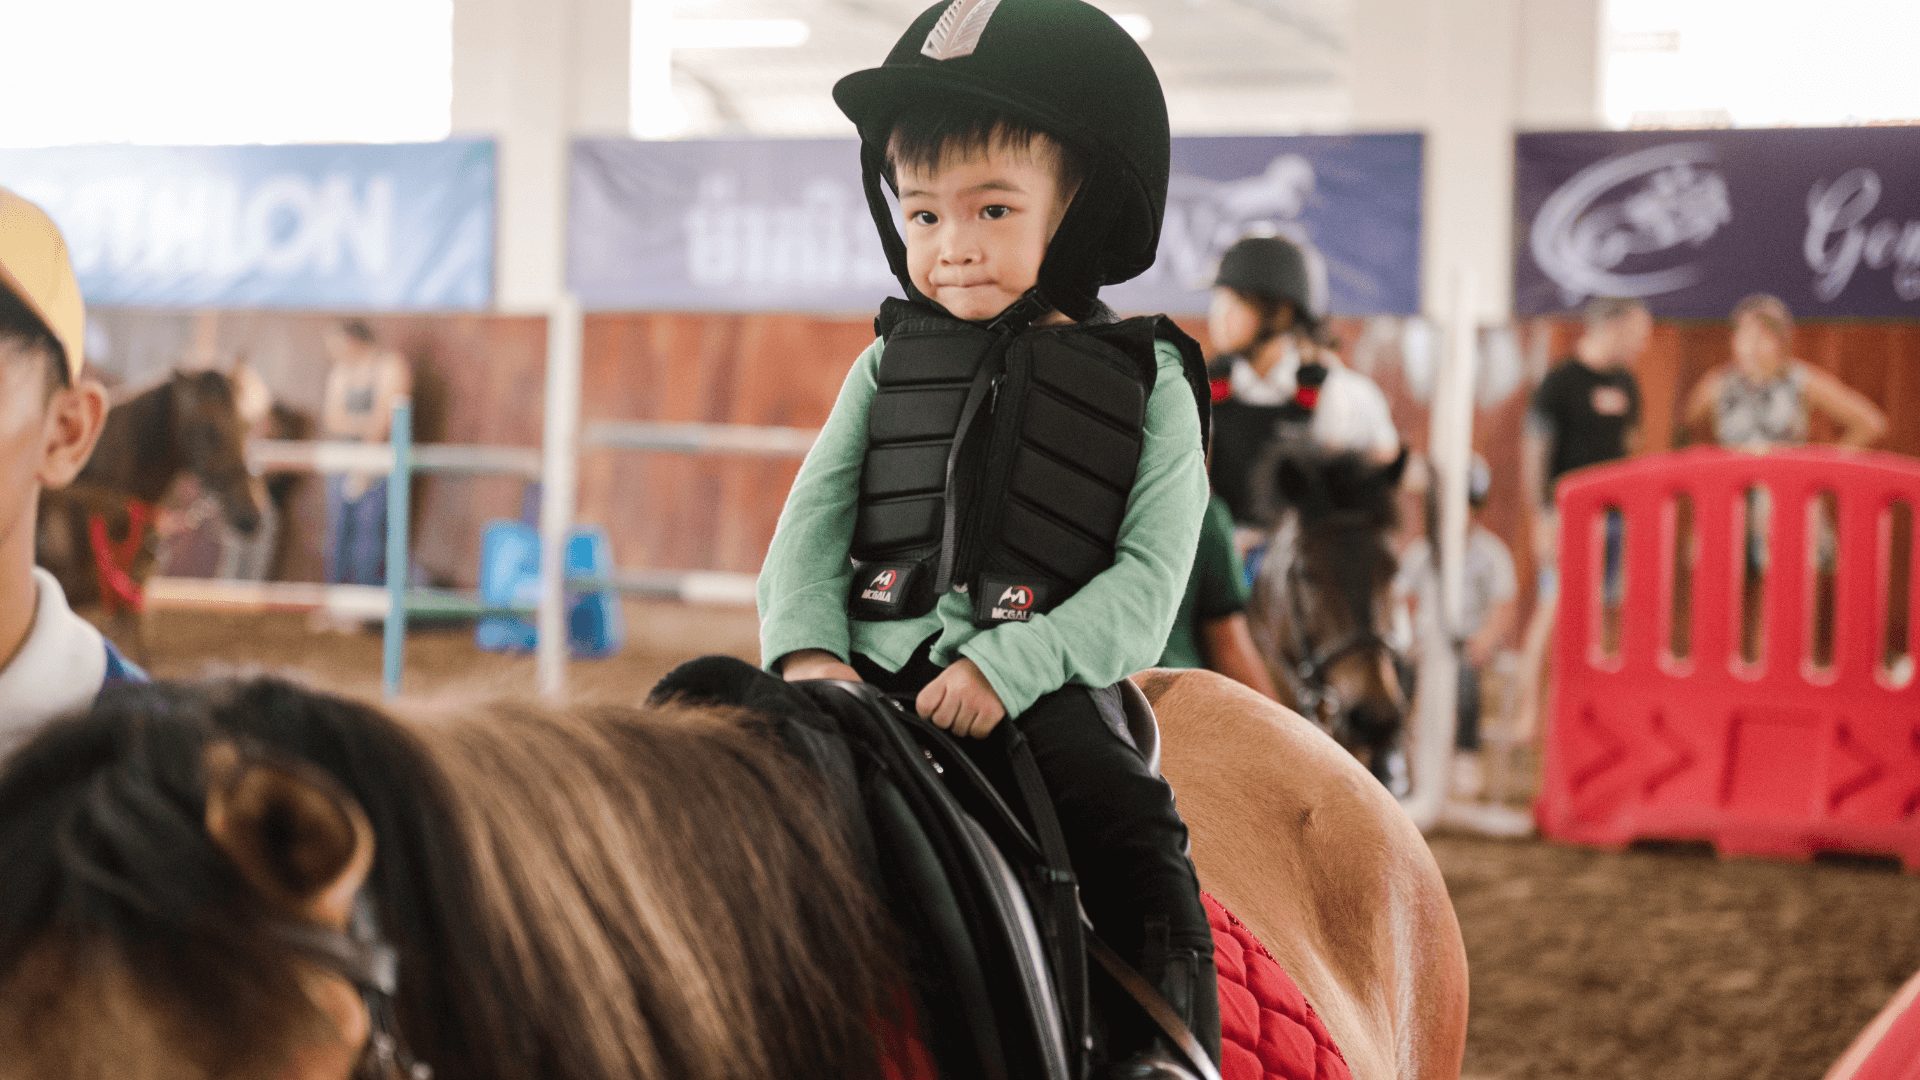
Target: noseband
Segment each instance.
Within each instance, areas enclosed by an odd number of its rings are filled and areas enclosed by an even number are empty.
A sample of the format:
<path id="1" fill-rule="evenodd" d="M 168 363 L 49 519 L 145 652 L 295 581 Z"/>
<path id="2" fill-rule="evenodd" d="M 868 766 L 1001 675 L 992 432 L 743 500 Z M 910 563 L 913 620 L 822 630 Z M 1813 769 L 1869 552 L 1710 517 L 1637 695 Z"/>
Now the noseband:
<path id="1" fill-rule="evenodd" d="M 413 1058 L 400 1032 L 393 1004 L 397 992 L 399 969 L 397 952 L 382 934 L 374 907 L 364 889 L 356 898 L 346 931 L 338 931 L 303 923 L 281 926 L 277 932 L 282 940 L 319 961 L 354 985 L 369 1013 L 370 1031 L 368 1041 L 352 1076 L 357 1080 L 433 1080 L 433 1067 Z"/>

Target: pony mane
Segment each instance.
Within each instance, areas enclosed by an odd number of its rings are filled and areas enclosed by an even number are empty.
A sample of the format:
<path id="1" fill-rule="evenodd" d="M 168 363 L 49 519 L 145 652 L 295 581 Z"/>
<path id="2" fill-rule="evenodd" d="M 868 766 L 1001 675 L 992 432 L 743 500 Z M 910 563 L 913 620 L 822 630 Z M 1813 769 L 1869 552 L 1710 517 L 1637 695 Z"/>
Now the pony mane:
<path id="1" fill-rule="evenodd" d="M 127 1048 L 97 1037 L 103 1014 L 149 1015 L 143 1059 L 184 1053 L 209 1075 L 267 1075 L 294 1040 L 324 1033 L 324 1021 L 285 975 L 298 956 L 205 832 L 204 749 L 224 739 L 301 759 L 331 773 L 362 806 L 378 840 L 368 893 L 388 938 L 400 951 L 399 1024 L 415 1055 L 445 1077 L 577 1080 L 883 1075 L 875 1023 L 886 1015 L 886 990 L 903 984 L 887 964 L 882 920 L 816 787 L 781 750 L 727 714 L 670 708 L 473 706 L 404 727 L 374 708 L 274 680 L 115 688 L 89 711 L 44 728 L 0 769 L 0 1062 L 28 1061 L 44 1080 L 96 1075 Z"/>
<path id="2" fill-rule="evenodd" d="M 561 712 L 522 702 L 497 702 L 479 716 L 417 727 L 451 781 L 503 975 L 543 1042 L 541 1077 L 615 1078 L 878 1077 L 884 1073 L 874 1025 L 888 1012 L 882 989 L 905 984 L 890 967 L 885 919 L 852 860 L 822 787 L 790 757 L 733 712 L 672 706 L 579 706 Z"/>

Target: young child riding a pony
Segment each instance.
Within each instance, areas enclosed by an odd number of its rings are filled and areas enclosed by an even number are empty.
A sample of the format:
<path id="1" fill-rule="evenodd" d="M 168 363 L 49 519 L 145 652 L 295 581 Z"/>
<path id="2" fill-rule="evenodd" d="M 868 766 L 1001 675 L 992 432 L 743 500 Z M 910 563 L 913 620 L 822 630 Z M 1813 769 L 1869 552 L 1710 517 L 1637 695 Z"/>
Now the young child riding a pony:
<path id="1" fill-rule="evenodd" d="M 1157 660 L 1177 610 L 1209 494 L 1203 458 L 1209 394 L 1199 348 L 1164 317 L 1119 319 L 1097 299 L 1099 287 L 1138 276 L 1154 262 L 1171 169 L 1166 102 L 1149 60 L 1119 24 L 1082 0 L 954 0 L 923 11 L 880 66 L 845 77 L 834 98 L 860 131 L 865 190 L 891 266 L 909 299 L 885 301 L 875 323 L 880 339 L 857 359 L 790 493 L 759 579 L 762 656 L 784 678 L 861 680 L 913 699 L 919 714 L 956 735 L 981 740 L 1010 717 L 1030 745 L 1053 798 L 1095 930 L 1161 990 L 1217 1062 L 1220 1033 L 1210 933 L 1172 793 L 1127 738 L 1118 682 Z M 1164 1045 L 1118 1046 L 1123 1076 L 1184 1076 Z"/>
<path id="2" fill-rule="evenodd" d="M 91 703 L 105 684 L 145 679 L 95 629 L 72 612 L 58 583 L 33 563 L 40 492 L 69 485 L 85 465 L 104 424 L 107 407 L 104 388 L 83 373 L 84 306 L 64 242 L 55 226 L 38 207 L 0 188 L 0 748 L 51 716 Z"/>

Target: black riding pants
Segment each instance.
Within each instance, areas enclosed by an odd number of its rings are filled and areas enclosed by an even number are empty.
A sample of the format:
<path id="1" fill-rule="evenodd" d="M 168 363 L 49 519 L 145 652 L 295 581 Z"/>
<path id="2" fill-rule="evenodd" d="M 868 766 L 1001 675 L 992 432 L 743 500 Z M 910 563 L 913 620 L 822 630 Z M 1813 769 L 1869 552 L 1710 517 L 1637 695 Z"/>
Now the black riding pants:
<path id="1" fill-rule="evenodd" d="M 1069 685 L 1042 697 L 1015 721 L 1033 753 L 1055 807 L 1087 912 L 1100 936 L 1148 978 L 1164 985 L 1165 950 L 1192 950 L 1199 958 L 1191 1028 L 1217 1064 L 1220 1054 L 1220 1025 L 1213 959 L 1213 939 L 1199 895 L 1198 879 L 1187 855 L 1188 835 L 1168 784 L 1150 771 L 1143 757 L 1126 736 L 1118 689 Z M 858 654 L 852 663 L 864 680 L 892 694 L 917 693 L 941 673 L 923 647 L 899 673 L 890 673 Z M 960 740 L 989 777 L 1002 782 L 1006 766 L 980 751 L 987 745 L 976 740 Z"/>

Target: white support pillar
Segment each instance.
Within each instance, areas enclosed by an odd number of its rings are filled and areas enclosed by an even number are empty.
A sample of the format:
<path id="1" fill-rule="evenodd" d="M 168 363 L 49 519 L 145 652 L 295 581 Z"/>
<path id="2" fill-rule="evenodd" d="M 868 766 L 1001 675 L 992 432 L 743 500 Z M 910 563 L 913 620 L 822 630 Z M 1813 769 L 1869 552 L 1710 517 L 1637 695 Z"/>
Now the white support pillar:
<path id="1" fill-rule="evenodd" d="M 581 403 L 582 322 L 578 302 L 569 295 L 558 300 L 549 313 L 539 528 L 540 540 L 540 587 L 536 623 L 536 674 L 539 694 L 553 701 L 565 697 L 569 640 L 566 581 L 567 549 L 574 522 L 578 479 L 578 432 Z"/>
<path id="2" fill-rule="evenodd" d="M 455 0 L 452 122 L 455 133 L 498 138 L 500 158 L 496 260 L 497 306 L 502 311 L 544 313 L 563 293 L 568 144 L 575 134 L 623 135 L 629 131 L 632 0 Z"/>
<path id="3" fill-rule="evenodd" d="M 1593 126 L 1601 120 L 1600 53 L 1604 0 L 1356 0 L 1353 77 L 1354 125 L 1361 130 L 1418 130 L 1427 134 L 1423 251 L 1423 312 L 1436 319 L 1448 313 L 1449 273 L 1461 268 L 1476 281 L 1475 317 L 1483 321 L 1504 321 L 1511 312 L 1512 206 L 1512 136 L 1519 129 Z"/>

